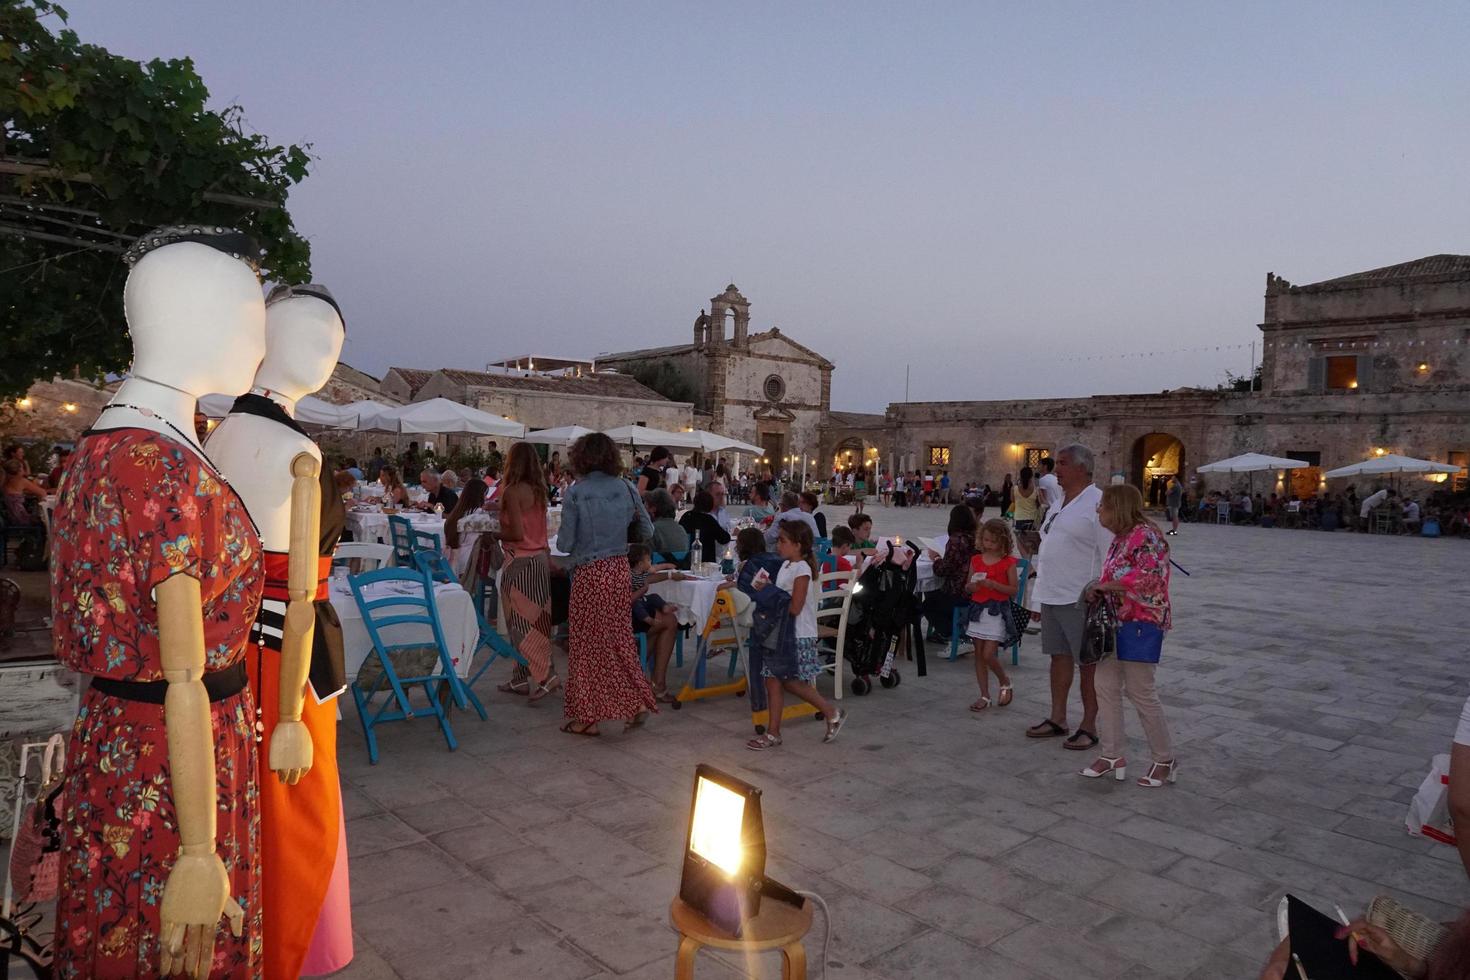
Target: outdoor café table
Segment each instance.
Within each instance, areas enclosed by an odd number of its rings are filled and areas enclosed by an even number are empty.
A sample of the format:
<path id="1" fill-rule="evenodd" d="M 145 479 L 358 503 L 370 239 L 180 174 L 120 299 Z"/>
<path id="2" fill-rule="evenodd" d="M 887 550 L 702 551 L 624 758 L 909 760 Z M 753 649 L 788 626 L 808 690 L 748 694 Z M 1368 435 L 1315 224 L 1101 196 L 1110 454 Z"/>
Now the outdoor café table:
<path id="1" fill-rule="evenodd" d="M 657 595 L 669 603 L 678 607 L 678 617 L 681 624 L 693 626 L 693 636 L 698 637 L 703 635 L 705 625 L 715 601 L 718 586 L 725 578 L 718 574 L 711 577 L 696 576 L 689 572 L 682 572 L 683 581 L 667 580 L 650 584 L 648 588 L 650 594 Z"/>
<path id="2" fill-rule="evenodd" d="M 391 543 L 388 519 L 389 515 L 382 513 L 380 509 L 354 509 L 349 507 L 346 514 L 345 525 L 356 541 L 372 543 Z M 408 518 L 416 530 L 436 535 L 442 548 L 444 541 L 444 522 L 442 516 L 431 513 L 405 510 L 396 515 Z"/>
<path id="3" fill-rule="evenodd" d="M 456 583 L 435 585 L 435 602 L 445 640 L 457 674 L 467 678 L 478 643 L 479 627 L 469 593 Z M 356 676 L 372 649 L 372 642 L 345 577 L 335 574 L 330 583 L 330 601 L 341 622 L 343 636 L 345 674 L 349 681 Z M 383 642 L 393 644 L 423 639 L 427 645 L 433 642 L 427 625 L 399 624 L 382 630 Z M 367 588 L 363 595 L 370 600 L 393 594 L 390 583 L 377 583 Z M 412 607 L 406 607 L 403 612 L 412 612 Z M 393 607 L 384 607 L 390 615 Z"/>

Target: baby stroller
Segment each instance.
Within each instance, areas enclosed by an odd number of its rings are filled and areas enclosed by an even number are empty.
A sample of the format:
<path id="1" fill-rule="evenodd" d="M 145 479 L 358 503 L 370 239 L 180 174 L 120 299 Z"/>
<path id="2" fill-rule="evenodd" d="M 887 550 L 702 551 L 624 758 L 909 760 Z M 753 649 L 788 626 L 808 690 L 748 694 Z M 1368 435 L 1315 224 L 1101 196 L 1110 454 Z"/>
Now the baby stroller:
<path id="1" fill-rule="evenodd" d="M 888 542 L 886 554 L 880 554 L 861 575 L 855 586 L 848 618 L 844 655 L 850 665 L 853 676 L 851 687 L 854 694 L 861 696 L 870 693 L 874 676 L 884 688 L 896 687 L 902 679 L 893 662 L 899 640 L 907 629 L 912 629 L 920 677 L 926 673 L 922 637 L 919 633 L 919 602 L 915 592 L 917 571 L 913 561 L 918 551 L 911 545 L 904 545 L 905 552 L 896 553 L 893 544 Z"/>

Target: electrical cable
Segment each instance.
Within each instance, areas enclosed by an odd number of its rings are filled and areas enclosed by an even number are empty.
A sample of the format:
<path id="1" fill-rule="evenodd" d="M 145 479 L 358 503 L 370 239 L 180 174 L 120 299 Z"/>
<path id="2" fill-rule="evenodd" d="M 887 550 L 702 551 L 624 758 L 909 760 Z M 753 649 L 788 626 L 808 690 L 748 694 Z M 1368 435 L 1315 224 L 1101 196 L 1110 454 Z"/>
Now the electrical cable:
<path id="1" fill-rule="evenodd" d="M 825 980 L 827 974 L 829 953 L 832 934 L 832 922 L 829 908 L 822 897 L 811 891 L 797 890 L 797 894 L 815 901 L 822 907 L 826 928 L 822 956 L 822 968 L 821 977 Z"/>

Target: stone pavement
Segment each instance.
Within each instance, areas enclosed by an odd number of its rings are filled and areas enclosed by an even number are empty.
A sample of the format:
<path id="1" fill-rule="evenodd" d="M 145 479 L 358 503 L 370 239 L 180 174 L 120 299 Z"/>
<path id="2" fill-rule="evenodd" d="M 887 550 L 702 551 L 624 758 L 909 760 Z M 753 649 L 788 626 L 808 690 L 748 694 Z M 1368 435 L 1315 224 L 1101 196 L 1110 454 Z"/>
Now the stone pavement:
<path id="1" fill-rule="evenodd" d="M 1155 791 L 1074 774 L 1091 756 L 1022 735 L 1047 709 L 1046 674 L 1033 637 L 1023 645 L 1014 705 L 975 716 L 965 709 L 975 694 L 971 660 L 933 663 L 926 679 L 904 663 L 900 687 L 844 700 L 852 719 L 835 744 L 820 744 L 821 725 L 808 719 L 788 724 L 783 748 L 758 755 L 742 748 L 751 729 L 744 699 L 698 701 L 625 737 L 611 724 L 597 741 L 559 734 L 560 701 L 532 707 L 483 685 L 490 721 L 455 714 L 460 751 L 449 753 L 429 721 L 384 728 L 381 764 L 369 767 L 350 706 L 341 733 L 358 957 L 340 977 L 647 978 L 672 976 L 676 938 L 667 924 L 667 904 L 676 891 L 693 766 L 708 761 L 764 788 L 771 875 L 824 896 L 834 916 L 827 976 L 849 980 L 960 978 L 1252 978 L 1274 943 L 1275 904 L 1287 889 L 1328 910 L 1335 901 L 1356 912 L 1381 891 L 1440 918 L 1470 904 L 1470 890 L 1453 849 L 1404 835 L 1403 813 L 1433 754 L 1444 751 L 1470 685 L 1465 624 L 1467 542 L 1190 525 L 1175 542 L 1176 559 L 1194 575 L 1174 575 L 1175 624 L 1158 678 L 1183 760 L 1179 785 Z M 874 509 L 880 533 L 923 534 L 943 529 L 946 511 Z M 778 976 L 777 957 L 755 962 L 701 952 L 698 977 Z M 817 978 L 824 930 L 820 914 L 806 946 Z"/>

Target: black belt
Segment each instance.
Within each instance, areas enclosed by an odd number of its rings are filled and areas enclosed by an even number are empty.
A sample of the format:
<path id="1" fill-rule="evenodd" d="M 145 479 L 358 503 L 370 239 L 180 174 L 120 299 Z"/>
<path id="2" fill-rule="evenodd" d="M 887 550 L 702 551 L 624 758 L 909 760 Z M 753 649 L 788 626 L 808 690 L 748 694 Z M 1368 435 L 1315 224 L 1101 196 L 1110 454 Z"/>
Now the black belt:
<path id="1" fill-rule="evenodd" d="M 162 705 L 170 682 L 163 680 L 143 682 L 118 680 L 94 675 L 90 686 L 104 695 L 130 701 Z M 247 686 L 248 678 L 245 664 L 243 659 L 231 666 L 203 674 L 202 681 L 210 702 L 219 702 L 238 694 Z"/>

